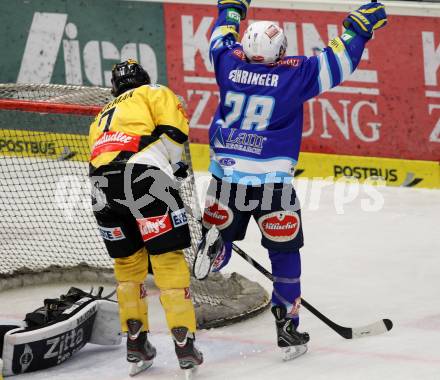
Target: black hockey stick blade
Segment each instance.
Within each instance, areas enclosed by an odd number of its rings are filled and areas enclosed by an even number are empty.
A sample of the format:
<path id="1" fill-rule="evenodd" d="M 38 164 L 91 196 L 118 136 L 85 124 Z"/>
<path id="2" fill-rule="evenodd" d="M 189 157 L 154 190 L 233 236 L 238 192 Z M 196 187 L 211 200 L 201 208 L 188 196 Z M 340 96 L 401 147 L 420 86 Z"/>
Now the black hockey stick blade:
<path id="1" fill-rule="evenodd" d="M 341 326 L 331 320 L 320 312 L 303 298 L 301 298 L 301 304 L 309 311 L 328 326 L 345 339 L 354 339 L 382 334 L 392 329 L 393 325 L 392 321 L 388 319 L 383 319 L 365 326 L 354 328 Z M 273 278 L 272 274 L 240 248 L 233 243 L 232 247 L 235 252 L 253 266 L 261 273 L 273 282 Z"/>

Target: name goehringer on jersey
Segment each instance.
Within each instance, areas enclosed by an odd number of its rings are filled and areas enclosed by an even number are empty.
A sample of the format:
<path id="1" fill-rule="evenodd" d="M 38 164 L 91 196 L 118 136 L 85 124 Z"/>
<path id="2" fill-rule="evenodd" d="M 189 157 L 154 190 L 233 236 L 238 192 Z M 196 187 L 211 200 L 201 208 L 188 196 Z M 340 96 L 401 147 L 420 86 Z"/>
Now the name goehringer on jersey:
<path id="1" fill-rule="evenodd" d="M 265 86 L 272 87 L 277 87 L 278 85 L 279 75 L 275 74 L 269 74 L 267 73 L 263 74 L 242 70 L 235 69 L 230 71 L 228 79 L 236 83 L 244 84 Z"/>

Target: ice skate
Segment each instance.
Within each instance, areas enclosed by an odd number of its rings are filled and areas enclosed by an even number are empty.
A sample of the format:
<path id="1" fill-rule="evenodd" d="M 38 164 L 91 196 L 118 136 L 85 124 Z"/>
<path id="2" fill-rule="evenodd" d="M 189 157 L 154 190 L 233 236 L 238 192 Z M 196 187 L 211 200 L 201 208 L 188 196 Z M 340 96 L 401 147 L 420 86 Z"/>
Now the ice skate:
<path id="1" fill-rule="evenodd" d="M 305 332 L 303 333 L 298 332 L 294 324 L 292 319 L 286 318 L 286 309 L 282 306 L 273 306 L 271 310 L 276 319 L 277 337 L 277 342 L 283 353 L 283 360 L 287 361 L 295 359 L 307 352 L 307 343 L 310 339 L 309 334 Z"/>
<path id="2" fill-rule="evenodd" d="M 193 266 L 193 273 L 195 277 L 199 280 L 203 280 L 207 277 L 210 272 L 213 265 L 216 260 L 220 255 L 224 254 L 224 245 L 218 229 L 214 226 L 212 226 L 205 235 L 199 243 Z"/>
<path id="3" fill-rule="evenodd" d="M 201 352 L 194 346 L 195 337 L 193 333 L 189 332 L 186 327 L 176 327 L 171 330 L 174 343 L 175 343 L 175 350 L 179 363 L 180 368 L 184 371 L 185 377 L 186 380 L 191 380 L 198 366 L 203 363 L 203 356 Z"/>
<path id="4" fill-rule="evenodd" d="M 150 368 L 156 355 L 156 349 L 152 346 L 148 340 L 146 331 L 141 332 L 142 324 L 139 320 L 129 319 L 127 323 L 129 329 L 127 339 L 127 361 L 131 363 L 129 374 L 130 376 L 134 376 Z"/>

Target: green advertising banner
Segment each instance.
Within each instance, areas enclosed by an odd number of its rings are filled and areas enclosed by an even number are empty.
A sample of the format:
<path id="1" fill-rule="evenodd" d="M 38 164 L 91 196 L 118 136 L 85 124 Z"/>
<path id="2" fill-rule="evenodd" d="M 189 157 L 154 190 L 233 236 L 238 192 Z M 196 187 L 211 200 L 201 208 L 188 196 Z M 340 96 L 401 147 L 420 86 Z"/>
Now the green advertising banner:
<path id="1" fill-rule="evenodd" d="M 113 64 L 129 58 L 135 58 L 146 68 L 154 82 L 167 84 L 163 7 L 161 3 L 153 3 L 132 1 L 100 0 L 77 1 L 55 0 L 10 0 L 0 13 L 0 82 L 35 83 L 50 83 L 101 86 L 110 87 L 111 68 Z"/>

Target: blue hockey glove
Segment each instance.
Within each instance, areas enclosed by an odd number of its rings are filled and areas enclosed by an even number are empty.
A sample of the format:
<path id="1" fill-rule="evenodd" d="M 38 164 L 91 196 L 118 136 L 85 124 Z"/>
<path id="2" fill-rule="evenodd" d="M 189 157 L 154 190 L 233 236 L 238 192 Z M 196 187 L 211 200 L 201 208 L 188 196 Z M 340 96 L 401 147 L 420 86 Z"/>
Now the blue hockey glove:
<path id="1" fill-rule="evenodd" d="M 362 6 L 357 10 L 352 12 L 344 19 L 343 24 L 344 27 L 353 31 L 357 34 L 367 38 L 371 38 L 374 30 L 378 29 L 386 25 L 387 21 L 387 16 L 385 10 L 385 6 L 380 3 L 373 2 Z"/>
<path id="2" fill-rule="evenodd" d="M 219 10 L 221 10 L 229 8 L 233 8 L 238 9 L 241 15 L 241 19 L 244 20 L 246 17 L 247 11 L 250 5 L 251 1 L 252 0 L 218 0 L 218 6 Z"/>
<path id="3" fill-rule="evenodd" d="M 173 173 L 175 177 L 180 179 L 184 179 L 188 177 L 188 170 L 189 166 L 185 163 L 181 161 L 178 162 L 172 165 Z"/>

